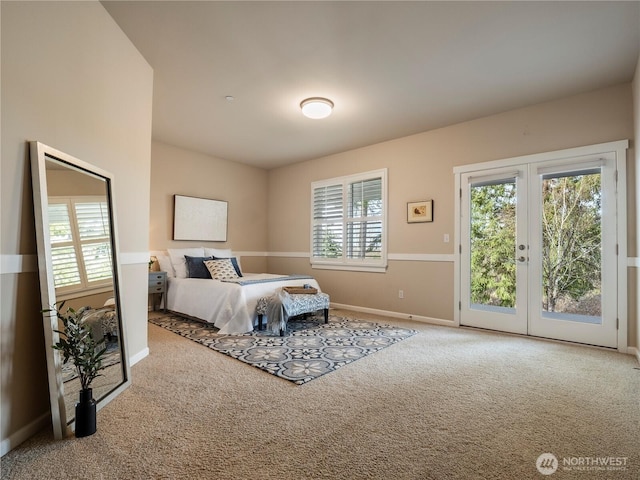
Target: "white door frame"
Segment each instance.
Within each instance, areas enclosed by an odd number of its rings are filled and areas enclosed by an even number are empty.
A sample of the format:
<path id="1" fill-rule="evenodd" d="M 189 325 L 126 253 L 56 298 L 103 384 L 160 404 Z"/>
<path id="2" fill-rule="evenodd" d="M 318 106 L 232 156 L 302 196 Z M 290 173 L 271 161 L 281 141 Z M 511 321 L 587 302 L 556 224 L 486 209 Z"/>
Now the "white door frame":
<path id="1" fill-rule="evenodd" d="M 461 287 L 461 264 L 461 201 L 462 189 L 461 180 L 462 174 L 472 171 L 479 171 L 519 165 L 525 163 L 538 163 L 556 160 L 569 159 L 582 156 L 614 153 L 617 167 L 617 190 L 616 194 L 617 210 L 616 226 L 617 244 L 617 317 L 618 321 L 617 350 L 623 353 L 628 353 L 627 272 L 627 228 L 626 159 L 629 140 L 618 141 L 529 155 L 461 166 L 454 168 L 455 188 L 455 228 L 454 245 L 458 245 L 454 257 L 454 322 L 455 326 L 460 326 Z"/>

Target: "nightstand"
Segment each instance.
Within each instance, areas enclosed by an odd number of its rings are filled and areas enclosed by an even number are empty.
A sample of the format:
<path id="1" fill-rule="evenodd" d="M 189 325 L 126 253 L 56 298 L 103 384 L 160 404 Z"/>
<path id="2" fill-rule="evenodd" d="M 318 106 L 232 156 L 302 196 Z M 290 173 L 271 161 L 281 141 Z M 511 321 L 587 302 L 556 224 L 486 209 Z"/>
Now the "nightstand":
<path id="1" fill-rule="evenodd" d="M 164 299 L 164 312 L 167 313 L 166 303 L 167 305 L 166 291 L 167 293 L 167 281 L 166 272 L 162 271 L 149 272 L 148 277 L 148 294 L 152 295 L 152 307 L 155 312 L 156 308 L 156 294 L 160 294 L 160 304 Z"/>

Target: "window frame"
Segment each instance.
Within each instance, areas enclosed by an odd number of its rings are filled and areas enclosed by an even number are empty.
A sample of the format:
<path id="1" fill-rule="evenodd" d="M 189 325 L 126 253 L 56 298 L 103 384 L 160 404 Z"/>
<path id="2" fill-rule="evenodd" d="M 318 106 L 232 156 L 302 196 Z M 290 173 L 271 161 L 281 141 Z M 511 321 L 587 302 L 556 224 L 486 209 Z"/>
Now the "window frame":
<path id="1" fill-rule="evenodd" d="M 107 199 L 103 196 L 97 195 L 86 195 L 82 196 L 49 196 L 49 205 L 63 204 L 67 206 L 69 216 L 71 240 L 63 242 L 63 246 L 67 246 L 74 249 L 80 282 L 66 286 L 54 286 L 57 300 L 63 300 L 78 297 L 78 293 L 89 294 L 96 294 L 113 291 L 113 265 L 111 265 L 111 271 L 112 275 L 108 279 L 93 281 L 89 281 L 87 270 L 83 257 L 82 247 L 88 245 L 107 242 L 110 250 L 113 248 L 111 242 L 111 224 L 107 225 L 107 232 L 105 236 L 83 240 L 80 235 L 76 204 L 91 203 L 107 203 Z M 108 217 L 109 224 L 113 219 Z M 52 248 L 58 246 L 52 243 Z"/>
<path id="2" fill-rule="evenodd" d="M 310 259 L 311 267 L 315 269 L 323 269 L 357 271 L 362 271 L 380 273 L 386 272 L 388 256 L 387 234 L 388 226 L 388 193 L 387 168 L 316 181 L 311 183 L 310 204 Z M 314 254 L 315 227 L 319 224 L 326 223 L 326 221 L 314 219 L 315 201 L 315 190 L 319 188 L 338 185 L 342 186 L 342 213 L 341 220 L 343 235 L 342 256 L 338 258 L 319 257 Z M 356 223 L 363 218 L 379 218 L 382 225 L 381 232 L 380 258 L 347 258 L 346 251 L 348 224 Z M 348 190 L 350 185 L 354 183 L 377 179 L 381 179 L 381 194 L 382 214 L 369 217 L 349 217 L 349 199 Z"/>

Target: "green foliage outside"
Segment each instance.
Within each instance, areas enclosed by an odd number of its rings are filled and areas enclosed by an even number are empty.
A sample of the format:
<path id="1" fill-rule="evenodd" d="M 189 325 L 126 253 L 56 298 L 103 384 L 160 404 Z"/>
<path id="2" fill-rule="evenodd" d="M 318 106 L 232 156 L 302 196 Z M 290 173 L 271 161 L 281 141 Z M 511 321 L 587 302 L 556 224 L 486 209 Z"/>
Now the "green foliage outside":
<path id="1" fill-rule="evenodd" d="M 514 308 L 516 299 L 515 252 L 516 190 L 514 182 L 479 186 L 471 188 L 471 303 Z"/>
<path id="2" fill-rule="evenodd" d="M 542 200 L 542 271 L 543 309 L 550 312 L 560 311 L 600 316 L 601 250 L 601 185 L 599 172 L 563 177 L 552 177 L 543 181 Z M 521 254 L 516 248 L 516 199 L 515 182 L 490 185 L 473 186 L 471 193 L 471 303 L 512 308 L 516 306 L 516 256 Z"/>
<path id="3" fill-rule="evenodd" d="M 550 312 L 561 311 L 558 307 L 561 302 L 565 304 L 578 303 L 583 299 L 600 294 L 601 273 L 601 178 L 599 174 L 584 175 L 546 179 L 543 183 L 543 309 Z M 594 311 L 592 306 L 589 311 L 577 312 L 600 316 L 601 311 Z"/>
<path id="4" fill-rule="evenodd" d="M 324 228 L 321 232 L 322 238 L 321 236 L 320 249 L 313 254 L 313 255 L 325 258 L 340 258 L 342 255 L 342 244 L 341 240 L 337 239 L 335 234 L 328 228 Z"/>

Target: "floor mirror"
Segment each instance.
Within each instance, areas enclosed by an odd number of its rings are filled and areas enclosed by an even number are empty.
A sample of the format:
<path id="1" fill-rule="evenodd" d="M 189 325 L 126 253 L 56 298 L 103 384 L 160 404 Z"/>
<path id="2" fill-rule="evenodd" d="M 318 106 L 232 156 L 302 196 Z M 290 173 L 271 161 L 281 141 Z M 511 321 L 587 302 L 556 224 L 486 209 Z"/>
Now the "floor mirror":
<path id="1" fill-rule="evenodd" d="M 86 162 L 38 142 L 30 142 L 30 152 L 33 188 L 35 221 L 42 310 L 57 309 L 64 300 L 63 312 L 70 307 L 91 319 L 91 335 L 106 348 L 100 374 L 91 384 L 98 411 L 130 385 L 130 372 L 123 326 L 118 241 L 113 193 L 113 178 L 111 174 Z M 51 347 L 59 341 L 60 324 L 55 314 L 43 312 L 44 336 L 54 437 L 59 440 L 75 429 L 75 407 L 81 387 L 72 360 L 64 362 L 62 354 Z"/>

